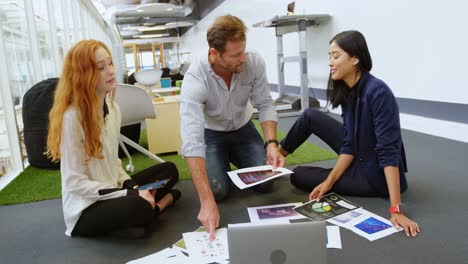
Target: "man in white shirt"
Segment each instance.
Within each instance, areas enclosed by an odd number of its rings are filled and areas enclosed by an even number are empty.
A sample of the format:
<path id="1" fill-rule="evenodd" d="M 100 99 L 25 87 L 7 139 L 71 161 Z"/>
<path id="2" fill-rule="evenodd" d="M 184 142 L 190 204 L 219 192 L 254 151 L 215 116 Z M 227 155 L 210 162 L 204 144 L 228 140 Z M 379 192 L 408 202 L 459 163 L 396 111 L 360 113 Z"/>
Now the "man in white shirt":
<path id="1" fill-rule="evenodd" d="M 243 22 L 236 17 L 229 15 L 218 17 L 207 33 L 207 38 L 209 46 L 209 54 L 199 63 L 193 64 L 185 75 L 183 83 L 180 106 L 181 126 L 181 133 L 183 142 L 182 151 L 192 175 L 194 184 L 199 196 L 201 207 L 198 218 L 210 234 L 210 238 L 214 239 L 214 232 L 219 224 L 219 213 L 216 202 L 228 196 L 230 184 L 227 172 L 231 170 L 230 161 L 239 168 L 271 164 L 274 168 L 284 166 L 284 157 L 278 152 L 278 142 L 276 138 L 276 126 L 278 118 L 270 96 L 264 60 L 257 54 L 245 51 L 246 45 L 246 28 Z M 259 118 L 265 139 L 265 144 L 251 121 L 251 112 L 248 106 L 249 100 L 259 112 Z M 272 181 L 256 186 L 256 190 L 262 192 L 272 191 Z"/>

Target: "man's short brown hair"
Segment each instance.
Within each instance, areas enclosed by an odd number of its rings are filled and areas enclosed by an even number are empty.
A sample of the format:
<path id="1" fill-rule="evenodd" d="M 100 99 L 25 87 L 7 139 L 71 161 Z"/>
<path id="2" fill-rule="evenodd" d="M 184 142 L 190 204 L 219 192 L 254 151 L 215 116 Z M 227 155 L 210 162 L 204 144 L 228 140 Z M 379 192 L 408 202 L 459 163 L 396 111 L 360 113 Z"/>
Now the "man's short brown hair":
<path id="1" fill-rule="evenodd" d="M 221 53 L 225 52 L 225 47 L 228 41 L 245 41 L 247 28 L 243 22 L 243 21 L 236 17 L 231 15 L 225 15 L 217 18 L 212 26 L 208 29 L 207 34 L 207 40 L 210 48 L 214 48 Z"/>

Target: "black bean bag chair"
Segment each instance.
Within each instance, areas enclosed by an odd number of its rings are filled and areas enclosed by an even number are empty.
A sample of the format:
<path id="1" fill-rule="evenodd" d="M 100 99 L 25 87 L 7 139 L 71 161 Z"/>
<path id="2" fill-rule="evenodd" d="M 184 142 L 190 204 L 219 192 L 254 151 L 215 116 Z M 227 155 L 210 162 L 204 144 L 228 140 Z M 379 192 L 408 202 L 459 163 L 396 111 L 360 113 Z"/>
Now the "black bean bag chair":
<path id="1" fill-rule="evenodd" d="M 47 139 L 49 118 L 48 116 L 53 104 L 54 92 L 59 79 L 57 78 L 49 78 L 51 79 L 44 80 L 36 84 L 26 92 L 23 98 L 22 111 L 22 115 L 24 127 L 24 142 L 26 147 L 29 164 L 36 167 L 47 169 L 60 169 L 60 162 L 54 163 L 44 155 L 47 147 Z"/>
<path id="2" fill-rule="evenodd" d="M 53 163 L 44 153 L 47 147 L 47 141 L 49 117 L 49 113 L 52 107 L 54 98 L 54 94 L 59 78 L 50 78 L 36 84 L 26 92 L 23 98 L 23 110 L 22 114 L 24 126 L 24 138 L 29 164 L 35 167 L 47 169 L 60 169 L 60 162 Z M 133 125 L 127 126 L 121 128 L 121 133 L 135 142 L 138 142 L 140 137 L 141 124 L 137 124 Z M 130 154 L 136 153 L 138 151 L 126 144 L 125 144 Z M 125 155 L 119 145 L 119 157 L 124 157 Z"/>

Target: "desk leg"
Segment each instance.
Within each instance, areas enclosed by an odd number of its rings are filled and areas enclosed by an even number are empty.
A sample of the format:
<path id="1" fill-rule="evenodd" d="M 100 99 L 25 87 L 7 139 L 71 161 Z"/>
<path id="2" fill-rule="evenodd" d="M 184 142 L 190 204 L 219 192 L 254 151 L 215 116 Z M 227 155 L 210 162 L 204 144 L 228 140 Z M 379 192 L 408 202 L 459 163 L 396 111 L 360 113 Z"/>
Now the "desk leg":
<path id="1" fill-rule="evenodd" d="M 307 58 L 306 35 L 306 20 L 298 20 L 299 48 L 299 54 L 300 52 L 299 59 L 300 68 L 301 94 L 301 109 L 302 111 L 306 110 L 309 106 L 309 96 L 308 79 Z"/>
<path id="2" fill-rule="evenodd" d="M 284 57 L 283 50 L 283 46 L 282 35 L 277 35 L 276 39 L 277 41 L 277 65 L 278 85 L 278 92 L 279 98 L 283 95 L 285 94 L 284 87 L 285 83 L 284 80 L 284 63 L 283 59 Z"/>

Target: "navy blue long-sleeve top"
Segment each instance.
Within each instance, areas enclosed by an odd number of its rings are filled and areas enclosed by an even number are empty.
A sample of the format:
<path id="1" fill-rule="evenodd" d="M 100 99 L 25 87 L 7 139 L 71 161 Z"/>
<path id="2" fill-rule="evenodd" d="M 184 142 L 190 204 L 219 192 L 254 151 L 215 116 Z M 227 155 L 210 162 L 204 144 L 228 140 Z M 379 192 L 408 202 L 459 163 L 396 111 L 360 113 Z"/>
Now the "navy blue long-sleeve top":
<path id="1" fill-rule="evenodd" d="M 388 196 L 388 189 L 384 172 L 384 168 L 388 166 L 394 166 L 399 168 L 400 174 L 400 190 L 403 191 L 407 189 L 407 183 L 405 173 L 407 169 L 405 152 L 401 134 L 399 115 L 399 109 L 395 98 L 389 87 L 382 81 L 376 78 L 367 72 L 363 72 L 361 78 L 358 83 L 353 89 L 357 88 L 357 95 L 350 94 L 348 102 L 342 106 L 343 130 L 343 143 L 340 150 L 340 154 L 349 154 L 355 157 L 353 166 L 356 166 L 356 173 L 365 174 L 369 182 L 382 196 Z"/>

